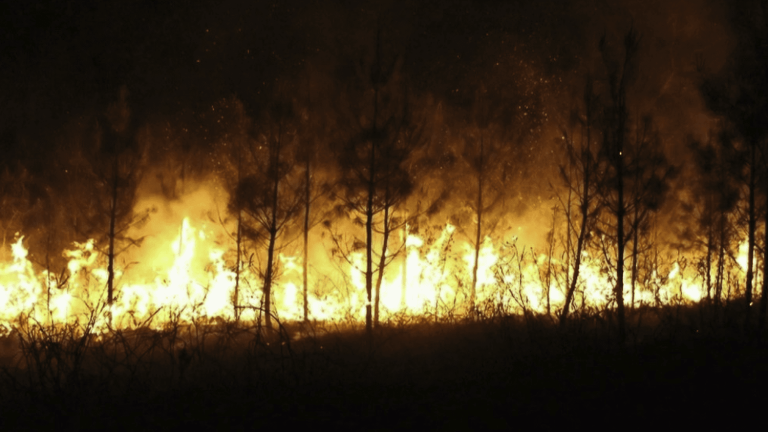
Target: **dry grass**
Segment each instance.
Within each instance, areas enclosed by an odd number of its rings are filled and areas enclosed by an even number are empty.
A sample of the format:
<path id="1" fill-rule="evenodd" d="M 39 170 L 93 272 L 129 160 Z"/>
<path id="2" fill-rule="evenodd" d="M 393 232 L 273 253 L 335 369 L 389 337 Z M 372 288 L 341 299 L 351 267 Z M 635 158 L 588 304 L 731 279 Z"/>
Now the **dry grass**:
<path id="1" fill-rule="evenodd" d="M 0 338 L 0 402 L 4 408 L 0 423 L 4 431 L 17 428 L 60 429 L 62 425 L 82 429 L 185 429 L 193 423 L 218 428 L 330 424 L 341 427 L 380 426 L 384 428 L 503 428 L 523 419 L 540 419 L 545 427 L 553 421 L 593 415 L 597 422 L 623 416 L 668 414 L 668 406 L 689 407 L 720 403 L 715 385 L 725 385 L 731 395 L 730 404 L 747 403 L 739 393 L 740 386 L 758 377 L 768 377 L 768 350 L 765 342 L 738 325 L 738 305 L 730 305 L 717 312 L 697 306 L 641 309 L 629 314 L 629 337 L 624 347 L 616 344 L 614 320 L 609 312 L 576 315 L 564 330 L 546 316 L 496 316 L 439 322 L 429 318 L 395 320 L 381 325 L 370 338 L 359 325 L 327 326 L 322 323 L 285 323 L 270 332 L 260 326 L 222 322 L 177 324 L 158 330 L 144 328 L 93 335 L 74 327 L 22 327 Z"/>

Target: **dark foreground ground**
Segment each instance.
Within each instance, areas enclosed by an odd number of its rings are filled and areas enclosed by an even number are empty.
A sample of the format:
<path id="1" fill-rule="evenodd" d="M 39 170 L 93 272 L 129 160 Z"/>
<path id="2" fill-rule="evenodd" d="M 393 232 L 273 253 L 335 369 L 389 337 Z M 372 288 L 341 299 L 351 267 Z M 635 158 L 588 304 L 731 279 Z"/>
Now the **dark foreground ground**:
<path id="1" fill-rule="evenodd" d="M 242 430 L 257 430 L 332 427 L 336 430 L 453 430 L 570 429 L 579 425 L 594 428 L 648 429 L 678 425 L 688 430 L 695 426 L 732 428 L 738 424 L 762 427 L 768 408 L 768 343 L 756 333 L 745 334 L 742 326 L 720 322 L 715 326 L 658 311 L 647 314 L 644 324 L 632 324 L 626 344 L 617 344 L 614 328 L 601 320 L 579 321 L 563 332 L 546 319 L 503 318 L 490 321 L 443 324 L 416 323 L 392 325 L 379 329 L 371 342 L 360 330 L 318 332 L 300 337 L 299 329 L 288 329 L 291 339 L 257 338 L 254 332 L 208 327 L 182 338 L 183 330 L 125 333 L 103 342 L 91 342 L 88 348 L 72 348 L 64 342 L 18 347 L 11 335 L 3 339 L 4 364 L 0 373 L 0 430 Z M 18 358 L 32 359 L 33 367 L 22 367 Z"/>

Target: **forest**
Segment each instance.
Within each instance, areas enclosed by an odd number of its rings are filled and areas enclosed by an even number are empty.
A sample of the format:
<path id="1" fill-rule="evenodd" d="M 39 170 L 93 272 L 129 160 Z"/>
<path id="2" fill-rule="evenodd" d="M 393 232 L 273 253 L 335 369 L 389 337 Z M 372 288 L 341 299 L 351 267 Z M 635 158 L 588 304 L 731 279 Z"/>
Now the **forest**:
<path id="1" fill-rule="evenodd" d="M 768 5 L 765 1 L 575 2 L 416 1 L 123 1 L 12 0 L 0 5 L 0 400 L 8 428 L 188 428 L 197 423 L 219 428 L 332 424 L 340 427 L 493 429 L 532 422 L 545 430 L 586 415 L 607 423 L 632 416 L 651 422 L 685 409 L 759 409 L 765 397 L 749 390 L 768 375 L 768 279 Z"/>

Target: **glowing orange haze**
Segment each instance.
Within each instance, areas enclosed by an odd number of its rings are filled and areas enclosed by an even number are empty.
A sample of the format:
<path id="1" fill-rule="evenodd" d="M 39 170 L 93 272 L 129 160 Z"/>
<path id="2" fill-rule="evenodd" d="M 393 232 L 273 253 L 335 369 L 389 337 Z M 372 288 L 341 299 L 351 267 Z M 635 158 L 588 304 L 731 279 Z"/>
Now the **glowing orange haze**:
<path id="1" fill-rule="evenodd" d="M 119 260 L 115 301 L 111 308 L 112 326 L 122 328 L 141 326 L 161 327 L 169 322 L 190 322 L 199 320 L 234 319 L 233 295 L 235 286 L 234 241 L 223 227 L 201 216 L 200 208 L 215 208 L 214 191 L 203 191 L 193 197 L 188 214 L 183 203 L 163 212 L 145 229 L 150 235 L 141 248 L 126 252 L 128 258 Z M 68 261 L 69 278 L 62 288 L 56 287 L 55 278 L 35 268 L 28 259 L 22 234 L 11 247 L 13 260 L 0 263 L 0 324 L 8 328 L 27 320 L 44 324 L 86 322 L 92 311 L 97 309 L 95 331 L 106 331 L 108 326 L 105 289 L 107 278 L 105 256 L 96 250 L 93 240 L 72 245 L 64 254 Z M 447 224 L 432 245 L 424 245 L 424 238 L 411 234 L 406 239 L 406 251 L 387 267 L 381 290 L 381 315 L 385 320 L 396 313 L 442 315 L 464 313 L 474 256 L 473 247 L 459 236 L 453 226 Z M 509 261 L 510 250 L 502 251 L 487 237 L 481 247 L 478 273 L 477 304 L 492 304 L 511 312 L 521 312 L 523 306 L 537 312 L 546 312 L 546 294 L 539 271 L 549 260 L 543 254 L 519 263 Z M 364 320 L 366 302 L 363 252 L 353 252 L 350 257 L 351 265 L 332 259 L 329 254 L 314 253 L 311 258 L 308 304 L 310 320 Z M 295 256 L 280 254 L 282 272 L 273 293 L 275 314 L 282 320 L 303 319 L 301 244 L 295 241 Z M 593 258 L 585 253 L 580 279 L 581 283 L 577 302 L 601 307 L 608 303 L 612 284 Z M 667 278 L 660 278 L 662 300 L 698 301 L 702 295 L 702 285 L 690 275 L 682 275 L 676 262 Z M 256 320 L 261 297 L 257 258 L 253 258 L 253 265 L 241 268 L 239 305 L 245 306 L 239 319 Z M 562 306 L 564 299 L 564 283 L 561 276 L 550 282 L 550 298 L 553 312 Z M 639 289 L 636 302 L 654 303 L 653 293 Z M 317 239 L 315 250 L 327 250 L 331 247 Z M 629 299 L 630 284 L 627 280 L 625 298 Z M 139 263 L 126 266 L 132 257 Z M 562 264 L 553 259 L 551 263 L 562 268 Z"/>

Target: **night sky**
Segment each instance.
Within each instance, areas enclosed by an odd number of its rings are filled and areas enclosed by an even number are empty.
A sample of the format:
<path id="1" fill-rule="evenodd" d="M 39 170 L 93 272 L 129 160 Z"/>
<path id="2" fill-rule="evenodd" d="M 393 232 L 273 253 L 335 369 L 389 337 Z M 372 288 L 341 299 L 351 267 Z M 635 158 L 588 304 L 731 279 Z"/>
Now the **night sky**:
<path id="1" fill-rule="evenodd" d="M 67 122 L 100 109 L 115 97 L 119 86 L 128 86 L 133 113 L 143 121 L 174 121 L 235 94 L 255 116 L 279 82 L 299 83 L 311 79 L 319 94 L 332 91 L 332 82 L 343 67 L 373 45 L 377 19 L 388 51 L 401 57 L 403 72 L 414 87 L 452 108 L 466 108 L 479 86 L 534 92 L 553 127 L 571 102 L 586 71 L 599 69 L 597 46 L 601 34 L 616 42 L 633 25 L 641 36 L 640 85 L 632 102 L 659 119 L 672 142 L 691 132 L 706 131 L 706 121 L 697 92 L 695 63 L 698 55 L 715 71 L 722 66 L 732 45 L 725 2 L 704 1 L 644 2 L 473 2 L 469 1 L 371 2 L 327 2 L 287 1 L 275 2 L 211 1 L 175 2 L 7 1 L 1 6 L 2 32 L 2 148 L 46 146 Z"/>
<path id="2" fill-rule="evenodd" d="M 233 121 L 226 111 L 215 109 L 238 99 L 249 118 L 260 119 L 277 93 L 295 100 L 313 100 L 315 110 L 333 118 L 338 93 L 355 80 L 360 64 L 370 64 L 379 30 L 383 62 L 393 66 L 424 109 L 439 110 L 444 129 L 458 137 L 469 123 L 479 94 L 492 95 L 507 107 L 507 123 L 519 150 L 515 157 L 518 198 L 529 203 L 518 214 L 552 197 L 549 185 L 556 174 L 561 128 L 569 126 L 572 109 L 578 106 L 587 72 L 606 80 L 598 44 L 603 35 L 614 53 L 618 53 L 623 35 L 632 27 L 641 35 L 637 74 L 627 98 L 635 119 L 652 115 L 671 163 L 684 167 L 690 137 L 705 141 L 715 119 L 702 102 L 697 61 L 714 74 L 724 66 L 735 43 L 732 29 L 734 11 L 720 1 L 548 1 L 317 1 L 206 1 L 176 2 L 16 1 L 0 4 L 0 89 L 0 163 L 14 174 L 24 170 L 30 174 L 30 206 L 47 200 L 68 180 L 61 176 L 71 152 L 93 137 L 89 129 L 126 88 L 132 124 L 162 130 L 167 139 L 151 142 L 150 164 L 160 165 L 179 149 L 200 155 L 195 175 L 206 176 Z"/>

